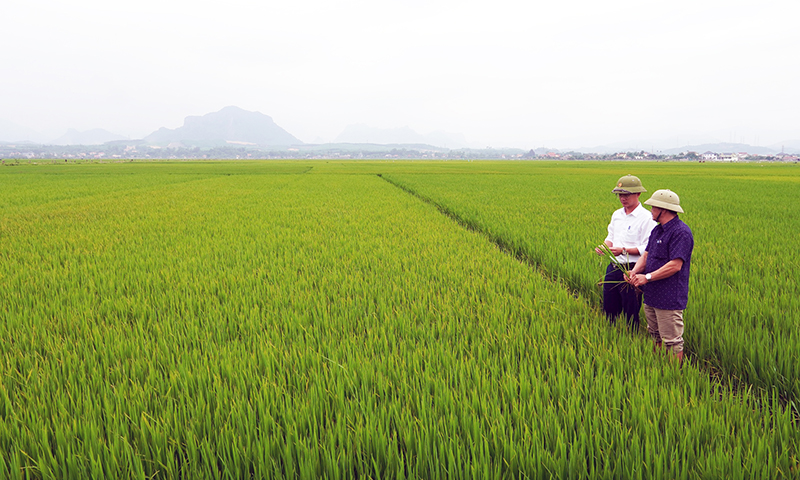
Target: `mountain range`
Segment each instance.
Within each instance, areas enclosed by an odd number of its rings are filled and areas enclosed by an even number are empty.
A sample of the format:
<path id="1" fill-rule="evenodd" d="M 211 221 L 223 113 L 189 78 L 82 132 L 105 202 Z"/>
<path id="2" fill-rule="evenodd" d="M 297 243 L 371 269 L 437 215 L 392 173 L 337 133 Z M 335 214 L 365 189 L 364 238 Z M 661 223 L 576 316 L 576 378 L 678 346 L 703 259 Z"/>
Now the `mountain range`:
<path id="1" fill-rule="evenodd" d="M 393 129 L 383 129 L 371 127 L 361 124 L 348 125 L 344 130 L 333 142 L 338 143 L 399 144 L 423 144 L 446 148 L 463 148 L 471 146 L 463 135 L 437 131 L 424 135 L 418 133 L 407 126 Z"/>
<path id="2" fill-rule="evenodd" d="M 34 130 L 0 118 L 0 143 L 4 142 L 8 143 L 19 142 L 39 142 L 43 140 L 42 135 Z"/>
<path id="3" fill-rule="evenodd" d="M 304 143 L 276 124 L 271 117 L 258 112 L 250 112 L 234 106 L 228 106 L 217 112 L 207 114 L 203 116 L 192 116 L 186 117 L 183 126 L 175 129 L 168 129 L 163 127 L 142 139 L 149 144 L 160 145 L 180 144 L 182 146 L 190 146 L 207 147 L 234 144 L 266 146 L 290 146 Z"/>
<path id="4" fill-rule="evenodd" d="M 113 141 L 126 140 L 127 138 L 121 135 L 114 134 L 103 129 L 93 129 L 88 131 L 80 132 L 74 129 L 69 129 L 65 134 L 49 143 L 56 145 L 98 145 Z"/>
<path id="5" fill-rule="evenodd" d="M 800 152 L 800 142 L 787 142 L 783 145 L 774 145 L 770 147 L 756 146 L 741 143 L 715 142 L 688 144 L 680 147 L 666 148 L 661 144 L 650 142 L 619 142 L 613 144 L 579 148 L 571 150 L 582 153 L 610 154 L 620 152 L 635 152 L 642 151 L 659 154 L 676 155 L 685 152 L 703 153 L 708 151 L 720 153 L 736 153 L 745 152 L 752 155 L 770 155 L 779 153 L 785 149 L 786 153 Z M 550 149 L 550 151 L 567 151 L 564 149 Z M 537 148 L 537 153 L 541 150 Z"/>
<path id="6" fill-rule="evenodd" d="M 41 135 L 30 129 L 0 119 L 0 143 L 31 143 L 55 145 L 98 145 L 110 142 L 118 143 L 125 142 L 165 147 L 197 147 L 204 148 L 236 145 L 273 148 L 278 150 L 306 144 L 274 122 L 270 116 L 229 105 L 219 111 L 200 116 L 188 116 L 181 127 L 171 129 L 163 127 L 139 140 L 135 140 L 100 129 L 79 132 L 73 128 L 54 140 L 44 142 Z M 600 154 L 642 150 L 653 153 L 674 154 L 686 151 L 705 152 L 745 152 L 753 154 L 800 153 L 800 140 L 788 141 L 768 146 L 755 146 L 739 143 L 717 143 L 710 137 L 696 137 L 699 142 L 677 148 L 674 141 L 657 140 L 621 142 L 582 148 L 558 149 L 535 148 L 536 152 L 559 151 L 571 151 Z M 385 129 L 371 127 L 361 124 L 348 125 L 335 140 L 335 144 L 411 145 L 449 149 L 479 148 L 483 145 L 469 144 L 463 135 L 439 131 L 422 135 L 408 127 Z"/>

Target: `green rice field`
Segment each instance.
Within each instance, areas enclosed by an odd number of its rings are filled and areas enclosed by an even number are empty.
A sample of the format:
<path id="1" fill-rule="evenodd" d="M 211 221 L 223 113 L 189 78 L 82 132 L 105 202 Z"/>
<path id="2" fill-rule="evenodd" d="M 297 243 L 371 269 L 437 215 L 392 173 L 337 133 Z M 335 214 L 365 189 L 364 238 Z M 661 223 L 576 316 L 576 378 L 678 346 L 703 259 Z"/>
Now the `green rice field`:
<path id="1" fill-rule="evenodd" d="M 0 166 L 0 478 L 231 478 L 796 478 L 800 476 L 800 359 L 799 216 L 792 211 L 800 190 L 800 165 L 573 162 L 488 162 L 231 161 L 227 162 L 31 163 Z M 664 187 L 678 192 L 695 239 L 685 337 L 688 360 L 682 367 L 665 355 L 655 353 L 643 327 L 637 334 L 608 324 L 600 308 L 600 287 L 605 261 L 593 253 L 619 203 L 610 190 L 625 173 L 639 176 L 650 193 Z"/>

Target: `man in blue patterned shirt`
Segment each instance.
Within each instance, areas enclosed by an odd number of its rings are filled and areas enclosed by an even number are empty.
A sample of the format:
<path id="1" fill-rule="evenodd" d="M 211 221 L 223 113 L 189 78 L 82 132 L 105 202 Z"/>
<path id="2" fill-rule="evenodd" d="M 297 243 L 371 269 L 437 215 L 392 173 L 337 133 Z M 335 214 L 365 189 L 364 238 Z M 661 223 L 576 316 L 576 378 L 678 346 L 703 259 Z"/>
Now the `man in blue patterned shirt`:
<path id="1" fill-rule="evenodd" d="M 681 363 L 683 359 L 683 313 L 687 305 L 688 296 L 691 256 L 694 244 L 693 236 L 689 227 L 678 218 L 678 213 L 683 213 L 678 195 L 669 190 L 657 190 L 645 204 L 652 207 L 651 211 L 652 217 L 658 224 L 652 231 L 645 251 L 630 273 L 629 282 L 643 291 L 645 316 L 648 324 L 648 330 L 655 343 L 655 347 L 664 346 L 675 354 Z"/>

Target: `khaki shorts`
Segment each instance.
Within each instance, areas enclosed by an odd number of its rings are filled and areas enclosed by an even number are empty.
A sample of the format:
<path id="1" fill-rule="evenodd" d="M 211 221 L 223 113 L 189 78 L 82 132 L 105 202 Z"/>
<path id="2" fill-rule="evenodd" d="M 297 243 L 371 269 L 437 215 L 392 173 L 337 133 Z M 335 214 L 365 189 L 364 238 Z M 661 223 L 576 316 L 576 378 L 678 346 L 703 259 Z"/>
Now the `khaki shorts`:
<path id="1" fill-rule="evenodd" d="M 683 346 L 684 342 L 682 335 L 684 330 L 683 315 L 683 310 L 665 310 L 654 308 L 644 303 L 644 310 L 649 333 L 655 342 L 664 344 L 666 348 L 670 349 L 675 353 L 683 352 Z"/>

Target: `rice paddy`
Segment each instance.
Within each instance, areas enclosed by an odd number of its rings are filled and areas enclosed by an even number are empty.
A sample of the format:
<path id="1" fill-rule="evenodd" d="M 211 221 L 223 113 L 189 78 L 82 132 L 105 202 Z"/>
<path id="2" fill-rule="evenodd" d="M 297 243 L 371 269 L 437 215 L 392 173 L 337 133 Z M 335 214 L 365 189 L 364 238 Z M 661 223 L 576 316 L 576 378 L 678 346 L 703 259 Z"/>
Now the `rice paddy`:
<path id="1" fill-rule="evenodd" d="M 0 478 L 664 478 L 790 478 L 800 475 L 798 415 L 797 261 L 786 256 L 797 243 L 797 221 L 786 200 L 797 194 L 800 176 L 793 166 L 746 166 L 509 162 L 232 162 L 21 165 L 0 170 Z M 648 336 L 609 326 L 600 311 L 596 283 L 605 267 L 591 249 L 601 239 L 616 200 L 610 191 L 618 177 L 628 173 L 638 174 L 649 191 L 668 187 L 679 193 L 696 240 L 686 337 L 691 360 L 682 366 L 652 351 Z"/>

